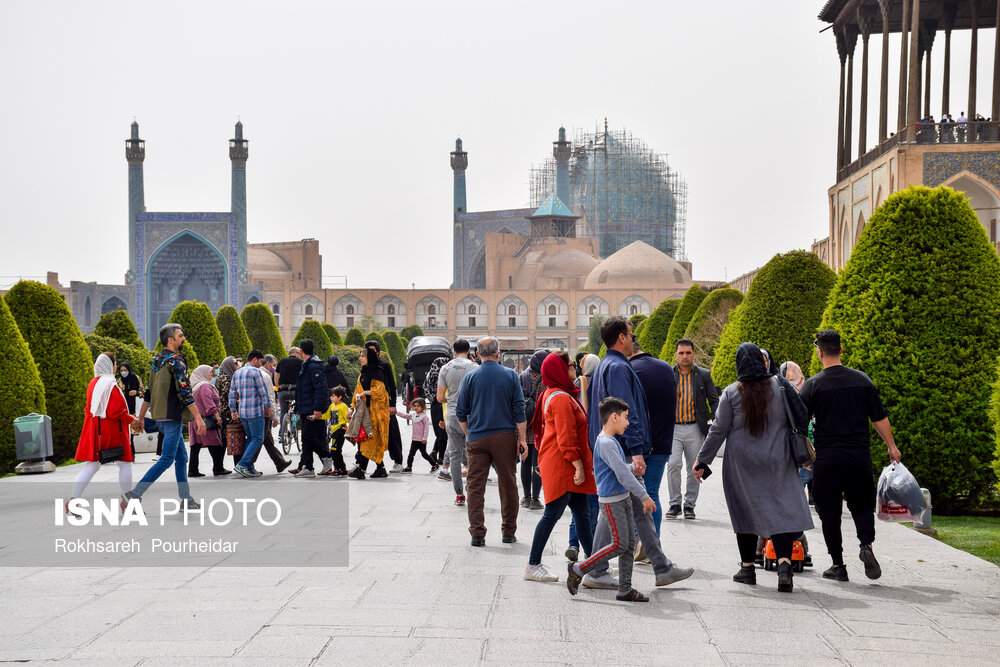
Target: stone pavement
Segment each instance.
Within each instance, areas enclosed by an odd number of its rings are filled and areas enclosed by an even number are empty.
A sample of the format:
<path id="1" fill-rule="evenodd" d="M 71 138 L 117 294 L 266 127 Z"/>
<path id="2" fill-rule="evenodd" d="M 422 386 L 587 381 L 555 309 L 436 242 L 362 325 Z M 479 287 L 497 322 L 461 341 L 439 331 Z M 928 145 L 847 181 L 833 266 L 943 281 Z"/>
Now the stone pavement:
<path id="1" fill-rule="evenodd" d="M 428 474 L 427 463 L 417 460 L 415 474 L 381 480 L 293 479 L 264 465 L 265 477 L 255 480 L 205 477 L 191 484 L 237 484 L 279 496 L 283 484 L 350 484 L 350 508 L 329 508 L 350 513 L 350 568 L 284 568 L 10 568 L 0 584 L 0 661 L 52 660 L 92 665 L 314 664 L 405 664 L 467 665 L 485 663 L 577 664 L 996 664 L 1000 646 L 1000 568 L 899 525 L 879 523 L 876 551 L 885 574 L 876 583 L 865 579 L 860 561 L 849 552 L 850 583 L 824 581 L 819 574 L 829 563 L 818 526 L 809 536 L 817 568 L 796 576 L 794 594 L 778 594 L 775 573 L 759 570 L 757 587 L 732 583 L 738 557 L 718 475 L 703 485 L 696 521 L 663 521 L 663 543 L 670 558 L 697 571 L 689 580 L 657 590 L 649 566 L 637 565 L 633 584 L 653 598 L 646 604 L 616 602 L 613 591 L 580 590 L 578 597 L 570 597 L 564 583 L 568 512 L 554 533 L 543 559 L 562 580 L 551 585 L 521 580 L 539 511 L 520 510 L 517 544 L 501 545 L 496 484 L 487 487 L 487 547 L 471 548 L 464 509 L 453 506 L 452 485 Z M 76 465 L 46 476 L 72 484 Z M 141 454 L 134 473 L 137 481 L 150 464 L 151 455 Z M 116 473 L 110 465 L 96 480 L 113 481 Z M 853 541 L 853 526 L 845 522 L 845 545 Z M 0 484 L 25 483 L 21 478 L 2 480 Z"/>

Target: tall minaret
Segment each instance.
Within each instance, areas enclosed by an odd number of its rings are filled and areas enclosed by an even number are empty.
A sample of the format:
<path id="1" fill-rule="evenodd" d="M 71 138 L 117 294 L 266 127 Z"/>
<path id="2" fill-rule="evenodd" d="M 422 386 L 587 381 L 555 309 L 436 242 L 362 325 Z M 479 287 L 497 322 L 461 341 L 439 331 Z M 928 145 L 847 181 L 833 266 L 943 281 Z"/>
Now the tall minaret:
<path id="1" fill-rule="evenodd" d="M 229 154 L 232 164 L 231 205 L 231 211 L 237 215 L 238 235 L 238 257 L 239 279 L 241 283 L 245 283 L 247 279 L 247 233 L 246 210 L 246 162 L 248 158 L 248 142 L 243 137 L 243 126 L 239 119 L 235 126 L 235 137 L 229 141 Z"/>
<path id="2" fill-rule="evenodd" d="M 457 218 L 459 214 L 467 212 L 465 171 L 468 165 L 467 153 L 462 148 L 462 141 L 459 137 L 455 143 L 455 151 L 451 152 L 451 164 L 454 174 L 454 205 L 453 236 L 454 241 L 453 252 L 453 288 L 463 288 L 465 282 L 463 273 L 465 264 L 462 225 Z"/>
<path id="3" fill-rule="evenodd" d="M 128 164 L 129 212 L 129 269 L 128 282 L 133 283 L 143 268 L 136 266 L 136 214 L 145 211 L 143 165 L 145 154 L 144 140 L 139 138 L 139 127 L 135 120 L 131 125 L 131 136 L 126 141 L 126 156 Z"/>
<path id="4" fill-rule="evenodd" d="M 553 143 L 553 153 L 556 163 L 556 195 L 567 207 L 571 207 L 570 196 L 569 161 L 571 153 L 570 144 L 566 139 L 566 132 L 564 127 L 560 127 L 558 133 L 558 141 Z"/>

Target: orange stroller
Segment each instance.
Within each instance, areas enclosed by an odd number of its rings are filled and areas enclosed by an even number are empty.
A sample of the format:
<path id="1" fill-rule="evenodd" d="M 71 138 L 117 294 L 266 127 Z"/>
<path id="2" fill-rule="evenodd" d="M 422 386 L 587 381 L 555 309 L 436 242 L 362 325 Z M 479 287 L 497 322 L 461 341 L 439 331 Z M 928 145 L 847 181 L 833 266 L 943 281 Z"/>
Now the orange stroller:
<path id="1" fill-rule="evenodd" d="M 805 552 L 802 543 L 796 539 L 793 544 L 792 554 L 791 559 L 793 572 L 798 573 L 803 572 L 805 565 Z M 777 570 L 777 559 L 772 540 L 768 538 L 763 551 L 764 563 L 764 569 L 768 571 Z"/>

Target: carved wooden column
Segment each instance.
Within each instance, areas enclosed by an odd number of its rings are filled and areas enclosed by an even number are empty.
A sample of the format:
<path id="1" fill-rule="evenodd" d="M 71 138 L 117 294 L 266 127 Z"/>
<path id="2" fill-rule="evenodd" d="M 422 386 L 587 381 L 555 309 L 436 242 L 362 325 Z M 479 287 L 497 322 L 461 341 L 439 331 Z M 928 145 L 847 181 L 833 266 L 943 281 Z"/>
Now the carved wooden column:
<path id="1" fill-rule="evenodd" d="M 889 31 L 888 0 L 878 0 L 881 12 L 882 26 L 882 42 L 881 67 L 879 123 L 879 143 L 883 141 L 888 137 L 887 122 L 888 82 L 889 52 Z"/>
<path id="2" fill-rule="evenodd" d="M 916 137 L 916 125 L 920 117 L 920 67 L 919 18 L 920 0 L 904 0 L 911 8 L 909 26 L 910 37 L 909 46 L 909 63 L 908 72 L 906 114 L 905 121 L 907 142 L 914 142 Z"/>
<path id="3" fill-rule="evenodd" d="M 838 175 L 837 179 L 839 182 L 839 170 L 844 167 L 844 129 L 845 119 L 844 115 L 845 107 L 845 70 L 847 54 L 846 51 L 846 39 L 841 31 L 835 31 L 835 36 L 838 55 L 840 62 L 840 73 L 838 115 L 837 154 L 837 165 Z"/>
<path id="4" fill-rule="evenodd" d="M 925 80 L 923 85 L 924 103 L 924 116 L 931 116 L 930 100 L 931 94 L 931 80 L 932 48 L 937 28 L 937 21 L 928 20 L 923 22 L 921 26 L 920 43 L 921 57 L 926 56 L 926 61 Z"/>
<path id="5" fill-rule="evenodd" d="M 950 104 L 950 77 L 951 55 L 951 34 L 954 24 L 957 11 L 957 2 L 945 2 L 943 6 L 943 27 L 945 34 L 944 68 L 943 77 L 942 102 L 942 116 L 951 113 Z"/>
<path id="6" fill-rule="evenodd" d="M 997 0 L 996 5 L 995 20 L 996 30 L 994 59 L 993 82 L 993 95 L 991 121 L 995 122 L 1000 121 L 1000 0 Z"/>
<path id="7" fill-rule="evenodd" d="M 867 153 L 867 115 L 868 93 L 868 71 L 869 39 L 872 23 L 871 18 L 859 16 L 859 26 L 862 38 L 862 63 L 859 111 L 858 158 Z"/>
<path id="8" fill-rule="evenodd" d="M 967 119 L 971 122 L 975 121 L 976 113 L 977 62 L 978 48 L 978 0 L 971 0 L 970 4 L 971 16 L 971 35 L 970 58 L 968 105 Z"/>
<path id="9" fill-rule="evenodd" d="M 852 137 L 853 115 L 853 57 L 857 41 L 858 33 L 857 26 L 845 26 L 845 37 L 848 56 L 845 109 L 844 146 L 844 167 L 852 163 Z"/>
<path id="10" fill-rule="evenodd" d="M 911 20 L 910 14 L 911 0 L 903 0 L 901 31 L 901 50 L 898 99 L 897 110 L 897 132 L 902 132 L 906 125 L 908 114 L 907 108 L 908 102 L 907 86 L 909 61 L 908 60 L 908 33 Z"/>

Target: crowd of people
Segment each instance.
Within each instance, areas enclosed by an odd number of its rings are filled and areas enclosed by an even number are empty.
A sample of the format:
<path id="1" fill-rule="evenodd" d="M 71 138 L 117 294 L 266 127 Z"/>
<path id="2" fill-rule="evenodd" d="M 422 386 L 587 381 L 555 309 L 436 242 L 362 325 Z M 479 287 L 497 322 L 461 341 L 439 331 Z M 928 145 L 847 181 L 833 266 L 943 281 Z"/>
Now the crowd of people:
<path id="1" fill-rule="evenodd" d="M 917 143 L 957 143 L 991 141 L 996 141 L 997 135 L 997 128 L 991 124 L 991 119 L 978 114 L 972 119 L 967 118 L 963 110 L 955 120 L 950 113 L 943 113 L 941 118 L 938 122 L 931 113 L 920 119 L 917 134 Z"/>
<path id="2" fill-rule="evenodd" d="M 233 357 L 189 371 L 180 352 L 186 338 L 179 324 L 167 324 L 159 332 L 163 350 L 154 357 L 145 388 L 128 364 L 121 364 L 116 382 L 114 358 L 100 354 L 88 392 L 86 417 L 76 456 L 84 464 L 73 488 L 78 498 L 103 462 L 117 462 L 122 506 L 142 495 L 170 466 L 174 468 L 179 499 L 191 510 L 200 506 L 190 493 L 189 477 L 199 477 L 199 450 L 208 449 L 216 476 L 261 477 L 254 464 L 262 448 L 268 452 L 279 474 L 292 465 L 274 445 L 272 430 L 286 411 L 294 409 L 301 429 L 302 451 L 294 477 L 330 476 L 357 479 L 389 477 L 390 472 L 412 474 L 417 453 L 440 479 L 453 482 L 456 506 L 465 507 L 472 547 L 486 545 L 485 500 L 488 477 L 495 473 L 500 505 L 502 543 L 515 543 L 519 508 L 544 509 L 534 531 L 523 579 L 541 582 L 559 581 L 542 561 L 549 540 L 566 509 L 570 509 L 566 585 L 574 596 L 580 587 L 616 590 L 619 601 L 648 601 L 648 597 L 631 586 L 634 561 L 650 564 L 658 587 L 670 585 L 693 575 L 666 555 L 660 539 L 663 519 L 693 521 L 700 489 L 725 443 L 722 484 L 741 562 L 733 581 L 754 586 L 765 545 L 774 553 L 779 591 L 793 591 L 793 549 L 807 546 L 805 532 L 814 527 L 804 486 L 809 482 L 832 564 L 823 577 L 846 582 L 841 529 L 842 499 L 853 516 L 866 575 L 875 580 L 882 572 L 873 551 L 875 488 L 868 424 L 882 437 L 894 462 L 901 457 L 876 387 L 864 373 L 842 366 L 840 334 L 831 330 L 819 331 L 814 342 L 823 371 L 806 380 L 795 362 L 776 363 L 765 349 L 746 341 L 736 351 L 737 381 L 719 391 L 708 370 L 694 365 L 694 342 L 678 340 L 673 366 L 641 350 L 628 319 L 615 315 L 600 325 L 607 356 L 537 350 L 521 374 L 499 363 L 499 340 L 488 335 L 477 342 L 475 360 L 468 340 L 455 340 L 452 358 L 440 357 L 431 364 L 423 383 L 405 398 L 408 410 L 399 410 L 391 364 L 381 359 L 378 342 L 367 342 L 359 354 L 360 377 L 350 389 L 333 356 L 324 364 L 306 339 L 282 361 L 253 349 L 243 361 Z M 153 467 L 132 487 L 134 451 L 127 432 L 141 430 L 148 414 L 163 441 Z M 809 431 L 815 442 L 815 462 L 795 463 L 789 437 Z M 410 422 L 412 437 L 405 468 L 397 416 Z M 345 441 L 356 445 L 355 465 L 349 472 L 344 457 Z M 188 425 L 190 458 L 181 434 Z M 233 457 L 233 470 L 225 469 L 225 455 Z M 395 464 L 386 470 L 386 454 Z"/>

